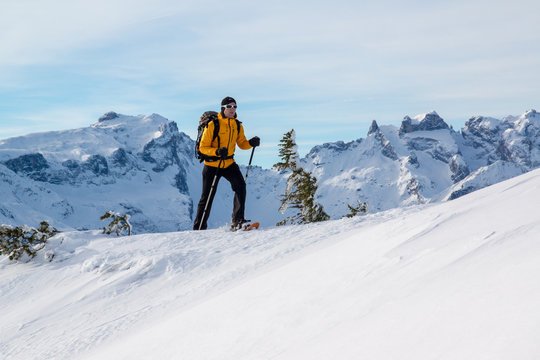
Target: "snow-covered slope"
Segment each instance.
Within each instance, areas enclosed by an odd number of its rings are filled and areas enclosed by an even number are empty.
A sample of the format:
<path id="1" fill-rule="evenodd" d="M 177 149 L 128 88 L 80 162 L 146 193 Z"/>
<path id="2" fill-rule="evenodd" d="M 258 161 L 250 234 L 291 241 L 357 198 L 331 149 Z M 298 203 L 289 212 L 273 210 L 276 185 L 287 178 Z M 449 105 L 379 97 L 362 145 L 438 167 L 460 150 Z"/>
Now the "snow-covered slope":
<path id="1" fill-rule="evenodd" d="M 540 201 L 540 170 L 536 170 L 451 201 L 396 209 L 365 216 L 310 225 L 269 228 L 247 233 L 217 230 L 138 235 L 130 237 L 105 237 L 94 231 L 61 233 L 51 240 L 49 247 L 57 253 L 51 264 L 38 257 L 29 263 L 10 263 L 5 259 L 0 260 L 0 352 L 5 360 L 32 359 L 324 359 L 538 359 L 540 355 L 540 286 L 537 279 L 540 274 L 540 219 L 535 208 Z"/>
<path id="2" fill-rule="evenodd" d="M 62 229 L 98 229 L 105 225 L 98 219 L 108 210 L 130 214 L 135 233 L 174 231 L 190 229 L 201 190 L 201 165 L 194 157 L 194 141 L 178 129 L 177 124 L 156 114 L 148 116 L 128 116 L 111 112 L 104 115 L 90 127 L 66 131 L 32 134 L 0 141 L 0 190 L 3 200 L 0 204 L 0 223 L 37 225 L 43 219 Z M 348 213 L 348 205 L 356 205 L 358 201 L 367 202 L 369 211 L 373 213 L 399 207 L 451 199 L 540 167 L 540 115 L 533 109 L 520 116 L 510 116 L 500 120 L 477 116 L 468 120 L 461 132 L 456 132 L 435 112 L 404 118 L 400 127 L 379 125 L 374 121 L 366 137 L 348 143 L 338 142 L 316 146 L 301 161 L 301 165 L 316 176 L 319 182 L 318 200 L 333 219 L 338 219 Z M 287 173 L 254 167 L 248 180 L 247 216 L 270 226 L 288 216 L 279 213 L 280 197 L 285 191 Z M 209 220 L 210 229 L 222 226 L 230 221 L 233 194 L 227 182 L 222 181 Z M 196 123 L 181 124 L 183 128 L 195 128 Z"/>

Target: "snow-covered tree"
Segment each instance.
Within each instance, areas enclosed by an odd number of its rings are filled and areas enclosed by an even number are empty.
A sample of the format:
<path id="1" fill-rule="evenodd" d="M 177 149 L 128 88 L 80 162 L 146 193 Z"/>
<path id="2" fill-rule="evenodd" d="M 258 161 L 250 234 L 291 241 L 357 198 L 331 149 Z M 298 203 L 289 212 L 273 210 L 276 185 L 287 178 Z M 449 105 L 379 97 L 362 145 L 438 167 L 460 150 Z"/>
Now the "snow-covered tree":
<path id="1" fill-rule="evenodd" d="M 295 130 L 293 129 L 286 133 L 280 141 L 279 148 L 279 154 L 282 161 L 274 164 L 274 168 L 278 170 L 283 171 L 288 169 L 295 170 L 299 161 L 298 149 L 295 138 L 296 138 Z"/>
<path id="2" fill-rule="evenodd" d="M 357 201 L 358 205 L 354 207 L 349 204 L 348 206 L 349 212 L 350 210 L 349 214 L 345 215 L 345 217 L 351 218 L 357 215 L 367 213 L 368 209 L 368 204 L 365 202 L 360 202 L 359 200 Z"/>
<path id="3" fill-rule="evenodd" d="M 330 216 L 324 212 L 322 205 L 315 203 L 315 194 L 317 190 L 316 179 L 311 173 L 300 168 L 293 171 L 288 180 L 286 193 L 281 196 L 282 203 L 279 211 L 283 214 L 288 207 L 298 209 L 297 213 L 277 223 L 277 225 L 284 225 L 288 223 L 292 224 L 297 223 L 302 224 L 328 220 Z"/>
<path id="4" fill-rule="evenodd" d="M 34 258 L 39 250 L 43 249 L 48 239 L 58 233 L 58 230 L 51 226 L 46 221 L 42 221 L 37 229 L 26 225 L 15 227 L 8 225 L 0 225 L 0 255 L 5 255 L 11 260 L 18 260 L 25 254 L 32 258 Z M 53 255 L 49 257 L 50 261 L 55 256 Z"/>
<path id="5" fill-rule="evenodd" d="M 274 165 L 275 168 L 282 171 L 288 170 L 292 171 L 287 180 L 287 186 L 285 194 L 281 195 L 281 201 L 280 212 L 284 213 L 286 209 L 290 207 L 299 210 L 296 214 L 285 219 L 277 223 L 277 225 L 284 225 L 288 223 L 292 224 L 297 223 L 301 224 L 328 220 L 330 216 L 324 212 L 323 207 L 315 202 L 315 194 L 317 190 L 317 179 L 310 173 L 299 167 L 299 159 L 297 147 L 295 140 L 295 133 L 293 129 L 286 133 L 280 142 L 280 149 L 279 153 L 282 161 Z"/>
<path id="6" fill-rule="evenodd" d="M 132 230 L 132 226 L 129 221 L 131 215 L 127 214 L 123 215 L 112 211 L 107 211 L 104 215 L 100 217 L 101 220 L 112 219 L 112 220 L 107 227 L 103 227 L 103 234 L 109 234 L 116 233 L 117 236 L 120 236 L 125 229 L 128 233 L 128 236 L 131 235 Z"/>

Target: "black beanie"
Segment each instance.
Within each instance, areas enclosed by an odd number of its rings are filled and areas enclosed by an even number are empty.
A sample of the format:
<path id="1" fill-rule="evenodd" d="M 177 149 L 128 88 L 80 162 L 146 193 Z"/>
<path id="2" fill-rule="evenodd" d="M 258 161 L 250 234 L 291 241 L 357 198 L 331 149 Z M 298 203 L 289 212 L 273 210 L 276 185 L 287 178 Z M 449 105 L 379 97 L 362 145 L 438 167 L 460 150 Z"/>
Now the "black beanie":
<path id="1" fill-rule="evenodd" d="M 226 97 L 221 101 L 221 105 L 223 106 L 229 104 L 233 102 L 236 104 L 236 100 L 234 98 L 230 97 Z"/>

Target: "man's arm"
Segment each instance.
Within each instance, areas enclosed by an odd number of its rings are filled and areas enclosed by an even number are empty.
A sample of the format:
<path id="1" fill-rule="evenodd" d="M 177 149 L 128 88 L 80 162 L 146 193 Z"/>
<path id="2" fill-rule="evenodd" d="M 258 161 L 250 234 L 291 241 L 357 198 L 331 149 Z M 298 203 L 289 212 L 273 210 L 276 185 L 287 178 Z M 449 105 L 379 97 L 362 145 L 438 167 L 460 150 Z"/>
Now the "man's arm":
<path id="1" fill-rule="evenodd" d="M 238 146 L 243 150 L 247 150 L 252 148 L 252 147 L 249 142 L 246 138 L 244 132 L 244 130 L 242 124 L 240 124 L 239 128 L 239 132 L 238 136 L 237 141 Z"/>
<path id="2" fill-rule="evenodd" d="M 212 143 L 214 131 L 215 126 L 213 121 L 211 121 L 208 125 L 204 131 L 200 141 L 199 148 L 200 152 L 206 155 L 211 156 L 216 156 L 216 151 L 218 150 L 217 146 L 217 142 L 216 141 L 216 146 L 212 146 Z"/>

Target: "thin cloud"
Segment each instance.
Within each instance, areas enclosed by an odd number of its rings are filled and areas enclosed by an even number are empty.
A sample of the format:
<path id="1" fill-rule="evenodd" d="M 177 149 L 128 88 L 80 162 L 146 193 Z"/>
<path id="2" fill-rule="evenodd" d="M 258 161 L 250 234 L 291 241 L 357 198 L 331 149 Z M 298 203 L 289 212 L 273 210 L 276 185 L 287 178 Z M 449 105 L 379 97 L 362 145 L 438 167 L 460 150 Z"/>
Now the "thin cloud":
<path id="1" fill-rule="evenodd" d="M 88 1 L 55 0 L 51 1 L 3 2 L 0 6 L 0 39 L 3 49 L 0 59 L 0 93 L 5 104 L 16 104 L 0 112 L 0 119 L 15 118 L 52 127 L 63 126 L 70 113 L 77 113 L 85 127 L 108 109 L 133 114 L 155 112 L 179 122 L 181 128 L 189 129 L 192 120 L 209 108 L 214 109 L 224 95 L 237 96 L 242 105 L 242 117 L 257 120 L 253 125 L 266 132 L 265 122 L 270 122 L 278 130 L 296 123 L 308 130 L 309 124 L 316 124 L 312 138 L 326 142 L 325 133 L 344 140 L 352 139 L 350 127 L 354 125 L 354 133 L 364 135 L 371 121 L 398 123 L 407 114 L 413 115 L 435 109 L 444 116 L 465 118 L 480 110 L 508 108 L 508 112 L 523 112 L 540 98 L 538 89 L 540 54 L 540 23 L 536 18 L 540 4 L 530 0 L 433 2 L 424 0 L 367 2 L 349 1 L 283 1 L 265 2 L 241 1 L 188 1 L 160 0 L 154 1 L 102 0 Z M 276 131 L 267 141 L 276 142 L 282 131 Z"/>

